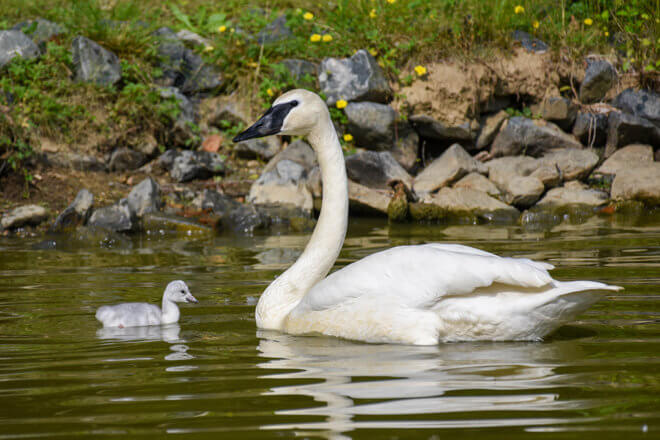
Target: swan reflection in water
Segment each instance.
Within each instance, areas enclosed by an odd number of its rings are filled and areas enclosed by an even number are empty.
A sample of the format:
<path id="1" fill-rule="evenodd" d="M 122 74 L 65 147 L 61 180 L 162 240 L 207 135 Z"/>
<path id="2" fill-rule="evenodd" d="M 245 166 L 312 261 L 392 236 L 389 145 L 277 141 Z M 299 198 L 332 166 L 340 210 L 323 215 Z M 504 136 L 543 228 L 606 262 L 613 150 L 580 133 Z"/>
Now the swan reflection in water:
<path id="1" fill-rule="evenodd" d="M 554 370 L 570 360 L 583 358 L 579 347 L 569 341 L 557 341 L 550 343 L 468 343 L 421 346 L 360 344 L 332 338 L 316 337 L 299 337 L 268 331 L 258 331 L 260 356 L 269 359 L 257 365 L 262 369 L 299 370 L 262 375 L 263 378 L 301 383 L 296 385 L 275 386 L 263 394 L 272 396 L 289 395 L 308 396 L 324 405 L 307 408 L 276 411 L 279 416 L 325 416 L 324 422 L 265 425 L 262 429 L 293 429 L 304 435 L 307 430 L 328 438 L 347 438 L 340 434 L 360 428 L 393 429 L 528 426 L 569 423 L 571 419 L 547 416 L 549 412 L 587 408 L 593 405 L 587 400 L 558 400 L 558 394 L 549 390 L 571 384 L 571 378 Z M 504 418 L 494 412 L 515 411 L 524 416 Z M 405 420 L 405 415 L 436 414 L 424 420 L 420 418 Z M 371 416 L 396 416 L 396 420 L 367 419 Z M 458 395 L 453 391 L 470 390 L 470 395 Z M 467 412 L 475 414 L 470 418 L 464 417 Z M 369 403 L 358 403 L 362 399 L 369 399 Z M 580 422 L 592 421 L 581 417 Z"/>

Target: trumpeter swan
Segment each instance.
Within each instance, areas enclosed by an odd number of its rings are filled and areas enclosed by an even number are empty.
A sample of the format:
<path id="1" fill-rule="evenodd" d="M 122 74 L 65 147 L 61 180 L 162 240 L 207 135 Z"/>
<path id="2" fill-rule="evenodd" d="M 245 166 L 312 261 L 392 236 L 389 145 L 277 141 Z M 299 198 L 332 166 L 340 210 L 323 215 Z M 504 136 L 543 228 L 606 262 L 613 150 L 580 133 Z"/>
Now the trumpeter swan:
<path id="1" fill-rule="evenodd" d="M 164 292 L 162 302 L 162 311 L 158 306 L 146 303 L 124 303 L 111 306 L 103 306 L 98 309 L 95 316 L 102 323 L 104 327 L 117 327 L 122 328 L 176 323 L 179 319 L 180 313 L 177 302 L 197 303 L 198 302 L 190 292 L 188 287 L 183 281 L 177 280 L 169 283 Z"/>
<path id="2" fill-rule="evenodd" d="M 314 93 L 304 90 L 292 90 L 277 98 L 272 106 L 256 123 L 234 138 L 234 142 L 276 134 L 306 136 L 317 155 L 323 186 L 322 207 L 317 224 L 303 253 L 293 265 L 270 284 L 259 299 L 255 313 L 257 327 L 296 334 L 317 333 L 368 342 L 429 345 L 444 341 L 489 340 L 539 340 L 562 324 L 571 320 L 600 298 L 599 291 L 620 290 L 620 287 L 589 281 L 560 282 L 553 279 L 548 272 L 552 265 L 527 259 L 505 258 L 470 247 L 454 244 L 431 244 L 397 247 L 373 254 L 327 276 L 342 247 L 348 223 L 348 188 L 343 153 L 325 103 Z"/>

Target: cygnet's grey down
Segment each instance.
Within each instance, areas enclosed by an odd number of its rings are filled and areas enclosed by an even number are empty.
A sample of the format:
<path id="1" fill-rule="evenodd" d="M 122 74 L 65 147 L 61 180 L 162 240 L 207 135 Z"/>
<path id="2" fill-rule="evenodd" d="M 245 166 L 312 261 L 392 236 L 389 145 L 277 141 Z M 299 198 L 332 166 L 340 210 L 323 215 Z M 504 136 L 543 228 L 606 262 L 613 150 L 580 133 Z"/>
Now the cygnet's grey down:
<path id="1" fill-rule="evenodd" d="M 118 328 L 156 325 L 176 323 L 180 316 L 180 311 L 176 303 L 180 302 L 197 303 L 198 302 L 190 292 L 188 286 L 182 280 L 177 280 L 169 283 L 164 292 L 162 302 L 162 311 L 158 306 L 146 303 L 124 303 L 111 306 L 103 306 L 98 309 L 95 316 L 102 323 L 104 327 L 120 327 Z"/>

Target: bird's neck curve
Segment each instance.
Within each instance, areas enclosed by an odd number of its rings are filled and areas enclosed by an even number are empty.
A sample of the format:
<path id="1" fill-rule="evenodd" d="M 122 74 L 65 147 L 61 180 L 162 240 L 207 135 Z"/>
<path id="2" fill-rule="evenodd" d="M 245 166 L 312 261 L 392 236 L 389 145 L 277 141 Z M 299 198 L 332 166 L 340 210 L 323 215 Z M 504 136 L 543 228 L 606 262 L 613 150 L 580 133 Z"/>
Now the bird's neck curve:
<path id="1" fill-rule="evenodd" d="M 167 324 L 174 323 L 178 322 L 180 316 L 180 312 L 178 307 L 175 302 L 171 301 L 164 296 L 162 301 L 161 316 L 161 324 Z"/>
<path id="2" fill-rule="evenodd" d="M 318 220 L 311 237 L 303 253 L 293 265 L 269 285 L 260 298 L 256 311 L 257 327 L 268 329 L 281 330 L 286 317 L 312 287 L 326 276 L 334 264 L 343 245 L 348 223 L 348 185 L 343 154 L 334 126 L 326 109 L 322 114 L 318 122 L 309 134 L 308 139 L 317 155 L 323 185 L 322 206 Z"/>

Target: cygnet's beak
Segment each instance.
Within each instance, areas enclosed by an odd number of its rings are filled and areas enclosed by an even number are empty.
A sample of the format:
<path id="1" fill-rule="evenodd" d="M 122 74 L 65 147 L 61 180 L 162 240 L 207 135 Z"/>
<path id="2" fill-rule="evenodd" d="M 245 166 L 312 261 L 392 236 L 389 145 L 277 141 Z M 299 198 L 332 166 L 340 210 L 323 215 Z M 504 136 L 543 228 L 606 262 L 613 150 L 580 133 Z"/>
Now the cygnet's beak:
<path id="1" fill-rule="evenodd" d="M 198 300 L 192 295 L 193 294 L 187 293 L 185 297 L 185 301 L 188 303 L 198 303 Z"/>
<path id="2" fill-rule="evenodd" d="M 293 101 L 275 105 L 268 109 L 264 115 L 260 119 L 247 129 L 236 136 L 233 140 L 233 142 L 238 142 L 254 138 L 263 137 L 279 133 L 283 127 L 284 120 L 292 108 L 298 105 L 298 101 Z"/>

